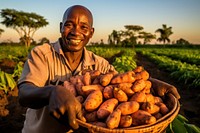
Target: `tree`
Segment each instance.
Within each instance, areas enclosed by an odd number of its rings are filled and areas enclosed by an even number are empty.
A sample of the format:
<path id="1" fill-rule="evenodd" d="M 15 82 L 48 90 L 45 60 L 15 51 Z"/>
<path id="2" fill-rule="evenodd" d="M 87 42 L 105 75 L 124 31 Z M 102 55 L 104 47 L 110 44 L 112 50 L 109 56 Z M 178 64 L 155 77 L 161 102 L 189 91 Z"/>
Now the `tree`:
<path id="1" fill-rule="evenodd" d="M 23 38 L 23 42 L 24 42 L 26 47 L 29 47 L 34 34 L 38 29 L 47 25 L 48 25 L 48 23 L 44 17 L 39 15 L 35 13 L 29 13 L 21 11 L 19 11 L 12 9 L 2 9 L 1 12 L 1 16 L 3 19 L 3 21 L 1 23 L 5 25 L 6 27 L 13 28 L 19 35 L 22 40 Z"/>
<path id="2" fill-rule="evenodd" d="M 0 28 L 0 37 L 1 35 L 4 31 L 4 30 Z"/>
<path id="3" fill-rule="evenodd" d="M 173 34 L 172 29 L 172 27 L 167 27 L 167 25 L 165 24 L 162 25 L 163 27 L 156 30 L 155 32 L 160 33 L 160 37 L 157 39 L 159 42 L 163 42 L 165 44 L 167 40 L 168 44 L 170 41 L 169 36 Z"/>
<path id="4" fill-rule="evenodd" d="M 190 43 L 190 42 L 182 38 L 181 38 L 175 42 L 177 43 L 175 44 L 180 45 L 189 45 Z"/>
<path id="5" fill-rule="evenodd" d="M 136 35 L 139 31 L 143 30 L 143 27 L 138 25 L 126 25 L 124 26 L 126 30 L 126 32 L 125 30 L 123 35 L 127 40 L 128 38 L 128 42 L 133 46 L 134 44 L 138 44 L 137 43 L 138 36 Z"/>
<path id="6" fill-rule="evenodd" d="M 153 34 L 142 31 L 143 32 L 138 33 L 140 34 L 139 37 L 140 38 L 144 39 L 143 44 L 147 44 L 147 43 L 151 42 L 152 39 L 156 39 L 156 35 L 153 35 Z"/>
<path id="7" fill-rule="evenodd" d="M 120 41 L 120 34 L 119 36 L 118 31 L 114 30 L 113 30 L 111 34 L 108 36 L 108 40 L 110 44 L 112 44 L 117 45 Z"/>
<path id="8" fill-rule="evenodd" d="M 108 35 L 108 44 L 113 44 L 113 42 L 112 35 Z"/>

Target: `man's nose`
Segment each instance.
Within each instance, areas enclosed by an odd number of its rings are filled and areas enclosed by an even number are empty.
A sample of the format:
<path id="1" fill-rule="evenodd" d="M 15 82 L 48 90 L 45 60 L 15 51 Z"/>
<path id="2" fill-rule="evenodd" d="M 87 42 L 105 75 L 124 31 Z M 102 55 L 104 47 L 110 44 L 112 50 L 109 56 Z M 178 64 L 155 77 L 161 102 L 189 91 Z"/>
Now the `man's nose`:
<path id="1" fill-rule="evenodd" d="M 76 26 L 75 28 L 74 26 L 71 32 L 72 34 L 77 35 L 80 33 L 79 28 Z"/>

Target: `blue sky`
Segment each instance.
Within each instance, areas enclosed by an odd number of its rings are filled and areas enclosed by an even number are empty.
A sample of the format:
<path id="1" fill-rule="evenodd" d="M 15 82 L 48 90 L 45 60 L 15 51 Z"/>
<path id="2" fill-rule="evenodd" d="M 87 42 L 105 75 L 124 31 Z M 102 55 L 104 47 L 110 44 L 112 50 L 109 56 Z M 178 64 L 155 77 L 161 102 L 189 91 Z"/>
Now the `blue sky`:
<path id="1" fill-rule="evenodd" d="M 184 38 L 190 42 L 200 44 L 200 0 L 101 0 L 97 1 L 91 0 L 60 0 L 56 1 L 50 0 L 29 0 L 31 1 L 23 0 L 0 0 L 0 9 L 10 8 L 27 12 L 34 12 L 45 17 L 49 23 L 49 25 L 45 27 L 40 29 L 35 33 L 34 38 L 37 41 L 43 37 L 47 37 L 49 39 L 53 42 L 57 40 L 60 35 L 59 30 L 59 23 L 62 19 L 63 13 L 69 6 L 77 4 L 85 6 L 93 12 L 95 33 L 91 41 L 96 43 L 102 39 L 107 43 L 107 38 L 110 33 L 114 30 L 125 30 L 123 25 L 139 25 L 144 27 L 144 31 L 153 33 L 154 35 L 155 30 L 162 27 L 162 24 L 167 24 L 167 26 L 171 26 L 174 33 L 170 38 L 173 42 L 174 41 L 180 38 Z M 4 41 L 9 40 L 18 41 L 19 36 L 15 30 L 7 28 L 4 25 L 0 24 L 0 28 L 5 30 L 0 37 L 0 41 Z M 0 21 L 2 20 L 0 17 Z"/>

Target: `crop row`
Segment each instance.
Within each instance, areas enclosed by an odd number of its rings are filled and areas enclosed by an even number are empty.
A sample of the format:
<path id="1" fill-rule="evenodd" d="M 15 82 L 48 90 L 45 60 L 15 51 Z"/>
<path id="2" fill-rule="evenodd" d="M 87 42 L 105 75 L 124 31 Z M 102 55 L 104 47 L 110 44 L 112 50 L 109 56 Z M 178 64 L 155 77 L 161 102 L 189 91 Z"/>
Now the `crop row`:
<path id="1" fill-rule="evenodd" d="M 108 59 L 114 56 L 114 61 L 110 63 L 112 63 L 112 64 L 119 73 L 123 73 L 127 71 L 133 70 L 137 66 L 136 62 L 136 58 L 135 57 L 136 53 L 134 49 L 126 48 L 122 48 L 116 47 L 112 48 L 98 47 L 89 47 L 86 49 L 88 49 L 92 51 L 96 54 Z M 117 55 L 119 56 L 116 56 Z"/>
<path id="2" fill-rule="evenodd" d="M 186 62 L 192 64 L 200 65 L 200 49 L 182 48 L 183 49 L 173 48 L 174 49 L 170 48 L 161 48 L 163 49 L 157 48 L 151 48 L 149 49 L 145 48 L 145 50 L 147 50 L 152 53 L 154 53 L 158 55 L 166 56 L 176 60 L 181 60 L 179 61 Z"/>
<path id="3" fill-rule="evenodd" d="M 121 48 L 118 48 L 114 47 L 116 48 L 112 48 L 106 47 L 107 48 L 103 47 L 87 47 L 87 49 L 95 53 L 96 54 L 105 58 L 110 58 L 115 55 L 120 53 L 121 52 Z"/>
<path id="4" fill-rule="evenodd" d="M 26 47 L 20 46 L 0 46 L 1 51 L 0 54 L 0 60 L 7 58 L 5 59 L 17 60 L 18 62 L 19 58 L 21 58 L 26 57 L 28 53 L 28 52 L 32 47 L 29 49 L 24 48 Z"/>

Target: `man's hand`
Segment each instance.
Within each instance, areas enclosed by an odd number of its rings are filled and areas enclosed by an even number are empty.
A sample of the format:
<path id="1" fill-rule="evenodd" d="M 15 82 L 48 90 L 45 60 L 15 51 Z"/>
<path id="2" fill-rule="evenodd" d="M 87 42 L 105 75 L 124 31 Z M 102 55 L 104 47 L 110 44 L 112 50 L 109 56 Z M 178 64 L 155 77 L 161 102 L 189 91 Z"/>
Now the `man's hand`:
<path id="1" fill-rule="evenodd" d="M 85 122 L 86 120 L 83 116 L 82 111 L 82 107 L 80 103 L 71 92 L 70 92 L 62 86 L 59 85 L 55 87 L 56 88 L 52 90 L 49 101 L 49 106 L 50 114 L 57 119 L 63 123 L 69 124 L 73 129 L 78 129 L 79 127 L 78 123 L 76 122 L 76 118 L 77 118 Z"/>
<path id="2" fill-rule="evenodd" d="M 180 96 L 177 90 L 177 88 L 172 85 L 169 84 L 159 80 L 152 78 L 150 78 L 150 80 L 152 83 L 152 87 L 155 94 L 157 94 L 157 95 L 162 97 L 166 95 L 165 94 L 171 93 L 172 94 L 178 99 L 180 99 Z"/>

